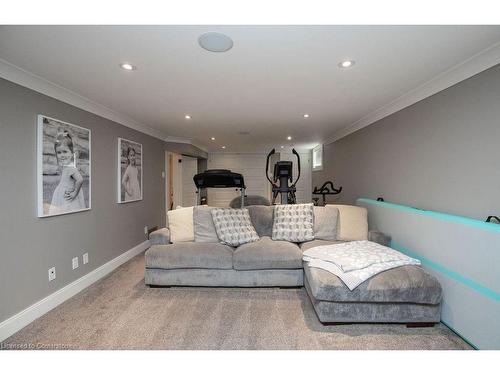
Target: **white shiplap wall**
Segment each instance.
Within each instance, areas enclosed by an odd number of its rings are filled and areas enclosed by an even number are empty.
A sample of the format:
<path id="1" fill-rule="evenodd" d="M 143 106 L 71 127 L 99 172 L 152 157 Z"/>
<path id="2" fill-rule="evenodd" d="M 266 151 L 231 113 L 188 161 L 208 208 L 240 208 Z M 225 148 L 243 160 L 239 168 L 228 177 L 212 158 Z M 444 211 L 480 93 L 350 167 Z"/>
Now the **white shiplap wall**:
<path id="1" fill-rule="evenodd" d="M 267 154 L 263 153 L 214 153 L 209 155 L 208 162 L 208 169 L 228 169 L 236 173 L 240 173 L 244 176 L 245 182 L 247 188 L 246 195 L 260 195 L 270 199 L 270 185 L 265 176 L 265 167 Z M 297 185 L 297 193 L 298 203 L 311 202 L 311 168 L 310 153 L 300 153 L 301 159 L 302 176 Z M 228 189 L 208 189 L 208 204 L 212 206 L 223 207 L 227 207 L 232 199 L 240 194 L 235 188 Z M 291 153 L 281 153 L 281 160 L 292 160 L 294 163 L 294 178 L 297 172 L 296 159 Z M 272 165 L 269 170 L 272 172 Z"/>

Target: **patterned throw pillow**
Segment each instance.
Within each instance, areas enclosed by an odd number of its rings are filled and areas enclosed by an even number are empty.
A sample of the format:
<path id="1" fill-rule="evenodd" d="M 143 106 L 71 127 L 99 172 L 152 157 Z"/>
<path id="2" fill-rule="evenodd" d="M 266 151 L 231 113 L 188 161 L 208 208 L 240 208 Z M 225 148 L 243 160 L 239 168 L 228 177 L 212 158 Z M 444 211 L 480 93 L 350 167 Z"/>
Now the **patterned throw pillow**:
<path id="1" fill-rule="evenodd" d="M 251 222 L 248 209 L 217 208 L 210 211 L 211 212 L 218 238 L 223 243 L 232 246 L 238 246 L 242 244 L 259 240 L 259 238 Z"/>
<path id="2" fill-rule="evenodd" d="M 314 239 L 313 220 L 313 204 L 293 204 L 289 205 L 278 205 L 274 207 L 274 218 L 272 234 L 272 240 L 284 240 L 292 242 L 302 242 L 309 241 Z"/>

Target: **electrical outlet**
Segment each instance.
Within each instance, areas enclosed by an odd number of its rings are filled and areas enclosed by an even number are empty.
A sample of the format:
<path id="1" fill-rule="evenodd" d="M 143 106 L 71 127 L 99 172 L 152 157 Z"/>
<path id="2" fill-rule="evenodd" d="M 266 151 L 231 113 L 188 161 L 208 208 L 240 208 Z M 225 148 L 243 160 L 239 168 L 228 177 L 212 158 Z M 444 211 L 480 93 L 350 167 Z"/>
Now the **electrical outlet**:
<path id="1" fill-rule="evenodd" d="M 161 176 L 162 174 L 162 178 L 165 178 L 165 173 L 163 170 Z"/>
<path id="2" fill-rule="evenodd" d="M 78 268 L 79 264 L 78 259 L 78 257 L 76 257 L 72 259 L 72 268 L 73 270 L 77 268 Z"/>
<path id="3" fill-rule="evenodd" d="M 56 277 L 56 271 L 55 267 L 53 267 L 48 270 L 48 276 L 49 282 L 55 279 Z"/>
<path id="4" fill-rule="evenodd" d="M 84 253 L 82 257 L 83 261 L 83 264 L 87 264 L 89 261 L 89 255 L 88 253 Z"/>
<path id="5" fill-rule="evenodd" d="M 144 229 L 144 234 L 146 234 L 147 236 L 148 232 L 148 226 L 145 226 Z"/>

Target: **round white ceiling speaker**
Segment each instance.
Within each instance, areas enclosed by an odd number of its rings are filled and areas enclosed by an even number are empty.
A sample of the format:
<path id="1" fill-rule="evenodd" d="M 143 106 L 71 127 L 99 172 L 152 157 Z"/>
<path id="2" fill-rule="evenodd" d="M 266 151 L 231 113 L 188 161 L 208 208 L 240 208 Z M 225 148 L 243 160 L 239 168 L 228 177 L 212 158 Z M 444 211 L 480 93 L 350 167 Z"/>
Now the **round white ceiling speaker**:
<path id="1" fill-rule="evenodd" d="M 214 32 L 210 32 L 203 34 L 199 37 L 198 41 L 201 47 L 208 51 L 215 52 L 225 52 L 233 47 L 233 40 L 226 35 L 220 33 Z"/>

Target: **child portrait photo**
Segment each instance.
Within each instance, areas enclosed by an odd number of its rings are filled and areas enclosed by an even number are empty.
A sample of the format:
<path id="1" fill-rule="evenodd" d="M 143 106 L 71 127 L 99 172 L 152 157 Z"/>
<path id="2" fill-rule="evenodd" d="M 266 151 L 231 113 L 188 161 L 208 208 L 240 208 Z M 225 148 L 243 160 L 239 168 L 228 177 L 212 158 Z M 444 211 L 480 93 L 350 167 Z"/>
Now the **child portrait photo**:
<path id="1" fill-rule="evenodd" d="M 45 116 L 39 114 L 38 118 L 37 141 L 38 139 L 37 155 L 38 205 L 38 217 L 44 217 L 65 214 L 87 210 L 91 209 L 91 130 Z"/>
<path id="2" fill-rule="evenodd" d="M 123 203 L 142 200 L 142 149 L 142 145 L 136 142 L 121 138 L 118 138 L 118 203 Z"/>

